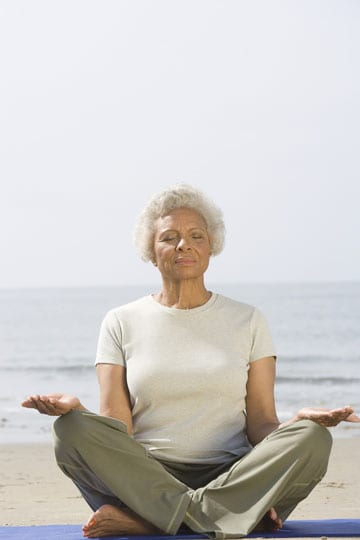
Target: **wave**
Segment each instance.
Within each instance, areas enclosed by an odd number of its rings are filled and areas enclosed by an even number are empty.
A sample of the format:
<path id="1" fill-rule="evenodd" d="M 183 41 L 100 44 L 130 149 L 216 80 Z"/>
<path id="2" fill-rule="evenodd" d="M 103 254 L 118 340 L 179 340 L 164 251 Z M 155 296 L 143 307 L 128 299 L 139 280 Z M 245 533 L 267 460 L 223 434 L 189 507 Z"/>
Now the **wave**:
<path id="1" fill-rule="evenodd" d="M 94 365 L 84 364 L 56 365 L 48 365 L 44 366 L 40 365 L 23 365 L 16 364 L 16 365 L 0 366 L 0 372 L 30 372 L 53 373 L 61 372 L 68 373 L 74 373 L 88 371 L 94 371 L 95 367 Z"/>
<path id="2" fill-rule="evenodd" d="M 72 374 L 88 372 L 89 373 L 95 371 L 95 366 L 90 364 L 51 365 L 41 366 L 43 365 L 21 365 L 14 364 L 0 367 L 0 372 L 37 373 L 55 373 Z M 276 378 L 276 384 L 280 384 L 323 385 L 352 385 L 357 384 L 360 386 L 360 377 L 320 376 L 282 376 L 278 375 Z"/>
<path id="3" fill-rule="evenodd" d="M 315 376 L 309 377 L 304 376 L 302 377 L 295 376 L 293 377 L 288 377 L 278 376 L 275 381 L 279 384 L 290 384 L 288 383 L 297 384 L 335 384 L 339 385 L 352 384 L 360 384 L 360 378 L 348 377 L 341 377 L 337 376 L 331 377 L 313 377 Z"/>
<path id="4" fill-rule="evenodd" d="M 344 356 L 318 355 L 283 355 L 279 354 L 279 361 L 282 363 L 286 362 L 293 363 L 319 363 L 323 362 L 328 364 L 333 363 L 345 363 L 343 362 L 351 363 L 356 361 L 360 361 L 360 356 Z"/>

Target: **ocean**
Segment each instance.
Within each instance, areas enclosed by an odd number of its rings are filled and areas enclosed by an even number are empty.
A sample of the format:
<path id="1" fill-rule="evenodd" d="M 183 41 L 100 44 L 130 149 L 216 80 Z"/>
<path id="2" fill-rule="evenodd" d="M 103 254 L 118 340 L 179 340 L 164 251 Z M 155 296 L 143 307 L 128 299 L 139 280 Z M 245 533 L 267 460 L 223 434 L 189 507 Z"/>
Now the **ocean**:
<path id="1" fill-rule="evenodd" d="M 20 403 L 28 395 L 55 392 L 75 393 L 90 410 L 98 411 L 98 389 L 94 365 L 95 352 L 100 323 L 105 313 L 113 307 L 157 291 L 157 286 L 119 287 L 18 289 L 0 290 L 0 439 L 2 443 L 51 441 L 52 418 L 21 407 Z M 350 404 L 360 414 L 360 282 L 340 282 L 336 283 L 307 283 L 207 285 L 211 290 L 254 305 L 261 309 L 269 323 L 278 353 L 276 391 L 277 410 L 281 420 L 289 419 L 302 406 L 335 407 Z M 332 430 L 335 437 L 360 437 L 360 424 L 343 423 Z"/>

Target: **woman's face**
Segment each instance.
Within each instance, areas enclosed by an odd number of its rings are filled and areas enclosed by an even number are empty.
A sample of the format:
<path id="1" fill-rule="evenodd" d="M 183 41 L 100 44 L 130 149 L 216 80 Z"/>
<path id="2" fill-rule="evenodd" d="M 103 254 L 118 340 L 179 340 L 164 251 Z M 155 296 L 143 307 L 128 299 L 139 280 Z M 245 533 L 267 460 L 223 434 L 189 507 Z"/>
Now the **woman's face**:
<path id="1" fill-rule="evenodd" d="M 192 279 L 202 276 L 208 267 L 211 250 L 210 241 L 205 221 L 201 215 L 193 209 L 185 208 L 178 208 L 171 211 L 165 216 L 161 217 L 157 220 L 154 238 L 154 252 L 155 258 L 154 262 L 164 278 L 177 280 L 182 279 Z"/>

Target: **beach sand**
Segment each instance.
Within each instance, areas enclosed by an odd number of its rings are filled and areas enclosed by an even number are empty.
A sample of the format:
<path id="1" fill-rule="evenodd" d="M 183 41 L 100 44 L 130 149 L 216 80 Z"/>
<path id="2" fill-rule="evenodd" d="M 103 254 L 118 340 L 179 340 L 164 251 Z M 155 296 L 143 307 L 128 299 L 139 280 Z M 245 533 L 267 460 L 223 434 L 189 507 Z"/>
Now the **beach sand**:
<path id="1" fill-rule="evenodd" d="M 50 444 L 5 444 L 0 446 L 1 461 L 0 484 L 0 525 L 82 524 L 87 520 L 91 512 L 70 480 L 61 473 L 56 464 Z M 335 439 L 327 475 L 308 498 L 300 504 L 292 514 L 290 519 L 360 518 L 360 470 L 359 466 L 360 446 L 360 438 L 350 438 L 348 439 Z"/>

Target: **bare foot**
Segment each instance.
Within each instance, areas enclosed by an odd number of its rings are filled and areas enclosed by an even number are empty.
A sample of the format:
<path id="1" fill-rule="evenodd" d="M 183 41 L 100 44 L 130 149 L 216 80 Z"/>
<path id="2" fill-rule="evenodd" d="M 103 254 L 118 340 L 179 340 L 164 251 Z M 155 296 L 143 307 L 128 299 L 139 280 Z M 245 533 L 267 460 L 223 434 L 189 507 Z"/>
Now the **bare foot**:
<path id="1" fill-rule="evenodd" d="M 87 523 L 82 528 L 84 537 L 91 538 L 122 535 L 158 535 L 163 533 L 151 524 L 130 510 L 117 508 L 111 505 L 103 505 L 91 516 Z"/>
<path id="2" fill-rule="evenodd" d="M 275 508 L 271 508 L 265 515 L 262 519 L 256 526 L 252 532 L 274 531 L 282 528 L 282 520 L 278 516 L 276 512 Z"/>

